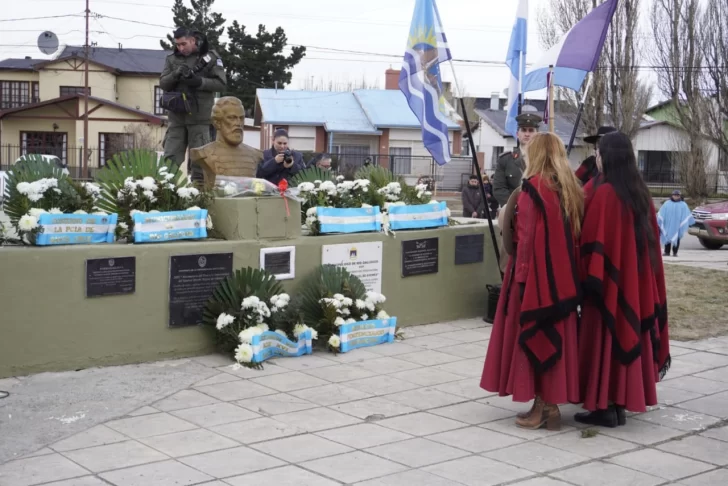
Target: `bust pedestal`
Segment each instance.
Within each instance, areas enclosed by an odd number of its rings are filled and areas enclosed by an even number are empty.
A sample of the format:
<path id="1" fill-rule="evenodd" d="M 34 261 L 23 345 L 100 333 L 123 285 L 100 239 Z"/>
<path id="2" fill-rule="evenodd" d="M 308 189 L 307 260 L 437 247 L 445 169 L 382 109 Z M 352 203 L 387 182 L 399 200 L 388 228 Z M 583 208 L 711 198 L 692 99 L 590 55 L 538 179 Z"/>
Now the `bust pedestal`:
<path id="1" fill-rule="evenodd" d="M 214 228 L 227 240 L 271 240 L 294 239 L 301 236 L 301 227 L 300 202 L 288 198 L 288 204 L 290 216 L 286 216 L 286 207 L 283 197 L 268 197 L 216 198 L 210 210 Z"/>

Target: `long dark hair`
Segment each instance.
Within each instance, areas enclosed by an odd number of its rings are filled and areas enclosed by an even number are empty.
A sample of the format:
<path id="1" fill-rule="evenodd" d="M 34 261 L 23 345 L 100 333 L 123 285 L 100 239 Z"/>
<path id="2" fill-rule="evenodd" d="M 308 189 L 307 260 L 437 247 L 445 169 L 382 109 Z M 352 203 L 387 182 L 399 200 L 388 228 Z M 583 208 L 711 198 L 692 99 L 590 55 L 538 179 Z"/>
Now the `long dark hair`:
<path id="1" fill-rule="evenodd" d="M 651 220 L 652 216 L 653 202 L 650 192 L 639 173 L 632 143 L 626 134 L 619 132 L 612 132 L 603 136 L 599 142 L 598 149 L 602 163 L 602 182 L 611 184 L 621 202 L 633 213 L 639 265 L 642 265 L 641 258 L 646 246 L 653 269 L 659 271 L 657 263 L 657 239 Z"/>

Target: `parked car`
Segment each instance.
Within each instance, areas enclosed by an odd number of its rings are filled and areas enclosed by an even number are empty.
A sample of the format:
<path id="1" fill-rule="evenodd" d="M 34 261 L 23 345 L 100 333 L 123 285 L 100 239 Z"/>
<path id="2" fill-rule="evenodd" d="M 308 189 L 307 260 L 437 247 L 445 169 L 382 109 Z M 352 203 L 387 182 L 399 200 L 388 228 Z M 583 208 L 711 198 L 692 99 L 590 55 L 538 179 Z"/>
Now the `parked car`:
<path id="1" fill-rule="evenodd" d="M 728 200 L 711 204 L 707 204 L 696 208 L 692 213 L 696 223 L 689 228 L 689 234 L 697 236 L 701 245 L 706 249 L 715 250 L 720 249 L 723 245 L 728 244 Z"/>

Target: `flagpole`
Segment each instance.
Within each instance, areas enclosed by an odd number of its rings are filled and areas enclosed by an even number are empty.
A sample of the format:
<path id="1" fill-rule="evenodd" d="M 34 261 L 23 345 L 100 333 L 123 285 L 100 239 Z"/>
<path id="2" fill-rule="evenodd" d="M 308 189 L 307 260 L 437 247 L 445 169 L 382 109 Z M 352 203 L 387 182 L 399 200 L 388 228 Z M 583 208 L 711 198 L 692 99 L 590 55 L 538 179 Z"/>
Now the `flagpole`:
<path id="1" fill-rule="evenodd" d="M 593 78 L 593 74 L 589 72 L 589 77 L 581 99 L 578 108 L 576 118 L 567 148 L 567 156 L 570 155 L 578 128 L 583 111 L 584 106 L 589 89 Z"/>
<path id="2" fill-rule="evenodd" d="M 523 99 L 523 83 L 524 71 L 525 71 L 523 63 L 524 63 L 524 56 L 523 51 L 519 51 L 519 87 L 517 111 L 517 115 L 520 115 L 522 113 Z M 520 140 L 516 136 L 516 147 L 519 148 L 520 146 Z"/>
<path id="3" fill-rule="evenodd" d="M 499 269 L 502 282 L 504 278 L 504 274 L 500 267 L 500 262 L 501 258 L 496 235 L 487 196 L 485 189 L 477 156 L 476 149 L 468 118 L 467 112 L 465 106 L 463 93 L 460 89 L 455 73 L 454 66 L 451 58 L 449 62 L 453 74 L 453 78 L 459 97 L 469 143 L 473 167 L 478 178 L 481 195 L 484 205 L 485 212 L 489 225 L 492 242 L 496 259 L 496 263 Z"/>
<path id="4" fill-rule="evenodd" d="M 550 64 L 549 69 L 550 76 L 549 78 L 550 80 L 548 88 L 549 122 L 549 132 L 554 133 L 555 131 L 555 124 L 554 101 L 554 78 L 553 80 L 554 72 L 554 66 Z"/>

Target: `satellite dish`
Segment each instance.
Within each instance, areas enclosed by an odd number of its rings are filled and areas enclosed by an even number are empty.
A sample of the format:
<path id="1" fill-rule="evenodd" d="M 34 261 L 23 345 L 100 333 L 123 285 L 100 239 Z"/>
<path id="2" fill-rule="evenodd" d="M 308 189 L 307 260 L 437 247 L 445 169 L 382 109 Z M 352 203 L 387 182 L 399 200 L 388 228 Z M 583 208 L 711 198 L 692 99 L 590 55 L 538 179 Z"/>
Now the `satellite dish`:
<path id="1" fill-rule="evenodd" d="M 58 37 L 54 33 L 49 31 L 45 31 L 39 35 L 38 42 L 38 48 L 43 54 L 50 55 L 56 52 L 59 46 L 59 42 Z"/>

